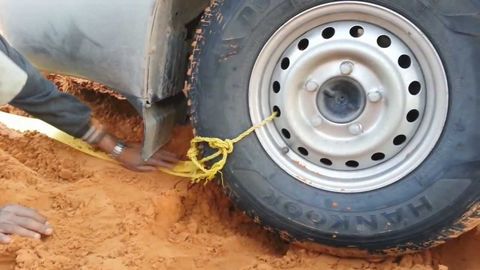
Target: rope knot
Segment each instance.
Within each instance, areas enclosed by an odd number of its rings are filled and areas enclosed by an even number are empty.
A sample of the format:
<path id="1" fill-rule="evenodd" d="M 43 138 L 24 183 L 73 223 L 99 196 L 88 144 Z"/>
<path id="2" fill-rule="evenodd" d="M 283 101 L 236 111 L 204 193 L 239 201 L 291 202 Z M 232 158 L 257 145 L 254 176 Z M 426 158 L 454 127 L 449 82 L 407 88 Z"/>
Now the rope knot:
<path id="1" fill-rule="evenodd" d="M 230 154 L 233 152 L 235 143 L 234 141 L 229 139 L 223 140 L 216 138 L 203 138 L 203 140 L 198 142 L 201 143 L 207 143 L 210 148 L 226 154 Z"/>
<path id="2" fill-rule="evenodd" d="M 228 154 L 229 154 L 233 153 L 234 149 L 234 146 L 235 142 L 233 140 L 227 139 L 225 141 L 224 139 L 224 144 L 225 142 L 223 149 L 225 149 Z"/>
<path id="3" fill-rule="evenodd" d="M 187 176 L 192 178 L 192 182 L 197 183 L 204 181 L 205 184 L 214 179 L 219 173 L 221 176 L 221 171 L 226 164 L 228 157 L 234 150 L 234 145 L 253 133 L 257 129 L 262 127 L 273 121 L 278 114 L 274 113 L 262 122 L 252 127 L 233 139 L 225 139 L 202 137 L 195 137 L 191 142 L 191 146 L 187 154 L 190 161 L 185 162 L 175 168 L 177 175 Z M 215 152 L 212 154 L 202 158 L 200 149 L 199 149 L 202 144 L 208 145 Z"/>

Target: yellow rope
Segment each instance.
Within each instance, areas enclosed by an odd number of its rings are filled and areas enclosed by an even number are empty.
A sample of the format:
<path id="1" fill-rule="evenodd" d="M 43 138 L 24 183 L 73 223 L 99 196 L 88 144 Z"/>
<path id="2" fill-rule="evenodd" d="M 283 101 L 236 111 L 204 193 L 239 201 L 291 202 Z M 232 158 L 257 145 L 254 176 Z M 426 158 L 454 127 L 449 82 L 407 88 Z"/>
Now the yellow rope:
<path id="1" fill-rule="evenodd" d="M 187 153 L 188 161 L 183 161 L 178 164 L 172 169 L 159 169 L 163 172 L 172 175 L 191 179 L 193 183 L 199 183 L 203 181 L 206 183 L 213 180 L 219 174 L 226 164 L 228 157 L 234 150 L 234 145 L 249 136 L 256 130 L 272 122 L 278 114 L 274 113 L 260 123 L 250 128 L 233 139 L 225 139 L 201 137 L 195 137 L 190 144 L 190 148 Z M 91 156 L 108 161 L 117 162 L 105 153 L 96 150 L 86 143 L 67 134 L 40 120 L 6 113 L 0 111 L 0 122 L 9 128 L 23 132 L 32 131 L 38 132 Z M 201 152 L 198 147 L 203 144 L 206 144 L 216 152 L 206 157 L 201 157 Z"/>
<path id="2" fill-rule="evenodd" d="M 187 151 L 187 156 L 191 161 L 182 162 L 172 170 L 161 169 L 164 172 L 173 175 L 189 178 L 195 183 L 199 183 L 203 181 L 208 182 L 214 179 L 219 174 L 226 164 L 228 157 L 234 150 L 234 145 L 249 136 L 256 130 L 264 126 L 273 121 L 277 117 L 276 113 L 273 114 L 258 124 L 250 128 L 242 133 L 234 139 L 227 139 L 223 140 L 218 138 L 196 137 L 191 141 L 190 149 Z M 207 144 L 211 149 L 216 150 L 216 152 L 206 157 L 200 158 L 201 151 L 200 153 L 199 146 L 202 144 Z M 207 165 L 213 160 L 218 160 L 209 166 Z"/>

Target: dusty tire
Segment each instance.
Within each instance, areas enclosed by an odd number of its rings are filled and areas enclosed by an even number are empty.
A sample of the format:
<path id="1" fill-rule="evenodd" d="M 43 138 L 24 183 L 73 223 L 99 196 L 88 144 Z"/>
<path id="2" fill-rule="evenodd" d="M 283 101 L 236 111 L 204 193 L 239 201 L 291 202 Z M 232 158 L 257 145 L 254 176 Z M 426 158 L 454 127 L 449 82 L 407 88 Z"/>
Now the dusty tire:
<path id="1" fill-rule="evenodd" d="M 474 16 L 449 16 L 456 14 L 474 14 L 480 7 L 477 1 L 417 1 L 373 0 L 368 2 L 384 7 L 405 17 L 425 33 L 436 49 L 445 67 L 448 82 L 449 110 L 441 135 L 428 157 L 409 174 L 386 186 L 368 191 L 346 193 L 330 191 L 305 184 L 284 171 L 263 148 L 258 136 L 252 136 L 238 144 L 223 173 L 230 194 L 236 204 L 264 226 L 279 232 L 286 239 L 301 242 L 314 242 L 336 247 L 357 248 L 374 253 L 381 253 L 391 249 L 395 252 L 413 251 L 430 247 L 457 236 L 478 223 L 480 215 L 477 205 L 480 195 L 480 150 L 479 107 L 480 76 L 475 64 L 480 62 L 479 31 L 477 27 L 480 23 Z M 192 63 L 189 98 L 192 104 L 192 119 L 198 135 L 215 137 L 232 138 L 252 125 L 248 96 L 252 71 L 262 49 L 276 31 L 288 21 L 302 12 L 327 3 L 343 1 L 314 0 L 310 1 L 280 1 L 217 1 L 208 9 L 197 32 Z"/>

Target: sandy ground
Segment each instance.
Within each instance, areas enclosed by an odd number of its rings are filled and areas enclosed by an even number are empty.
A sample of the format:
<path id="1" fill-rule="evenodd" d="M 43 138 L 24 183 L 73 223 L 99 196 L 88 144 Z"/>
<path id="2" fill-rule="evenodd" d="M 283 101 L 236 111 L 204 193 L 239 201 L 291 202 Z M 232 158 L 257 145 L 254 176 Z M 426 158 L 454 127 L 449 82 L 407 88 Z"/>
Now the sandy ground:
<path id="1" fill-rule="evenodd" d="M 352 259 L 343 259 L 309 251 L 284 243 L 276 236 L 264 231 L 235 209 L 216 186 L 192 186 L 187 181 L 160 173 L 140 174 L 128 171 L 114 164 L 97 160 L 37 134 L 22 134 L 0 127 L 0 161 L 3 167 L 0 173 L 0 205 L 7 203 L 18 203 L 37 208 L 48 217 L 56 230 L 54 236 L 38 241 L 15 238 L 14 244 L 0 247 L 0 269 L 213 269 L 236 269 L 249 270 L 296 269 L 345 270 L 355 269 L 390 270 L 428 270 L 432 269 L 471 270 L 480 269 L 480 258 L 477 254 L 480 247 L 480 232 L 474 231 L 439 248 L 419 254 L 387 259 L 381 262 Z M 95 116 L 107 124 L 117 135 L 130 141 L 138 141 L 142 134 L 141 122 L 127 102 L 87 90 L 99 86 L 86 82 L 75 82 L 52 77 L 59 85 L 73 89 L 74 93 L 93 107 Z M 185 152 L 192 134 L 190 127 L 178 127 L 175 132 L 174 140 L 168 145 L 169 149 L 181 155 Z"/>

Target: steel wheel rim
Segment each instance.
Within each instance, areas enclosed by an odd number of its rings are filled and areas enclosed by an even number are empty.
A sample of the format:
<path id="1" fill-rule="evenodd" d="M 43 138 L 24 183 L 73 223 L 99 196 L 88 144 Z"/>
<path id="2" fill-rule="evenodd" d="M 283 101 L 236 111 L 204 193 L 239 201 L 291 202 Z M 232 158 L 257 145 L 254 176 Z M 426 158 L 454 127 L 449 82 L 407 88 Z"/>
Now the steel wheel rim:
<path id="1" fill-rule="evenodd" d="M 418 167 L 432 151 L 441 135 L 447 117 L 448 107 L 448 82 L 442 62 L 433 45 L 421 30 L 400 14 L 372 3 L 345 1 L 316 6 L 298 15 L 283 25 L 268 41 L 259 55 L 252 72 L 249 89 L 249 105 L 252 122 L 257 123 L 276 110 L 282 112 L 275 124 L 255 132 L 264 149 L 276 164 L 296 179 L 309 185 L 324 190 L 347 193 L 364 192 L 382 188 L 398 181 Z M 337 110 L 346 104 L 350 111 Z M 330 83 L 335 87 L 333 98 Z M 347 99 L 345 104 L 339 97 Z"/>

